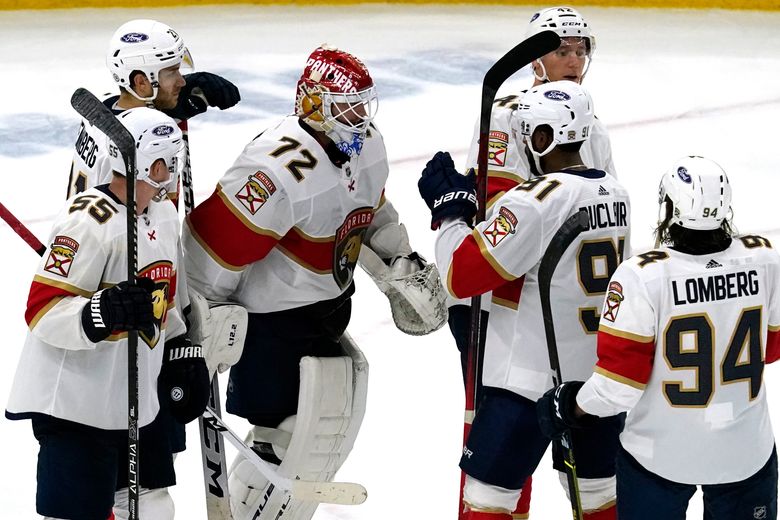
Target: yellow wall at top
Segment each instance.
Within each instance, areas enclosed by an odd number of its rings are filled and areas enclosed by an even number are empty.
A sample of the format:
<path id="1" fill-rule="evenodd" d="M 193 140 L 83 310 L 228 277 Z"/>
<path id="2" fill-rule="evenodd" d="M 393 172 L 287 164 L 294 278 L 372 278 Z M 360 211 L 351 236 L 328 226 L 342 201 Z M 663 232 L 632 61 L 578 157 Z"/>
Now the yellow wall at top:
<path id="1" fill-rule="evenodd" d="M 402 0 L 398 1 L 376 0 L 251 0 L 135 0 L 129 2 L 125 0 L 0 0 L 0 10 L 73 8 L 84 7 L 155 7 L 232 4 L 276 5 L 329 5 L 371 3 L 438 4 L 480 4 L 551 5 L 555 4 L 541 0 L 531 1 L 525 0 L 465 0 L 461 1 L 445 0 L 438 1 L 422 0 Z M 609 0 L 564 0 L 561 4 L 574 6 L 625 7 L 686 8 L 712 8 L 766 10 L 780 10 L 780 0 Z"/>

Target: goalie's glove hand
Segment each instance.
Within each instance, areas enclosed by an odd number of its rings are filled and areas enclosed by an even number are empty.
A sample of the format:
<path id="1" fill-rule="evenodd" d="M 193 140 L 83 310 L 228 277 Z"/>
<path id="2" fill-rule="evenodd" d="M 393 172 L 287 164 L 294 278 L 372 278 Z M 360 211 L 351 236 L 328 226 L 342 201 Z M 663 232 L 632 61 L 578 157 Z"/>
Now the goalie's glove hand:
<path id="1" fill-rule="evenodd" d="M 587 414 L 578 417 L 576 413 L 577 406 L 576 401 L 577 394 L 584 383 L 580 381 L 569 381 L 561 384 L 547 391 L 537 402 L 537 416 L 540 429 L 545 436 L 551 439 L 559 439 L 567 430 L 592 426 L 599 419 L 595 416 Z"/>
<path id="2" fill-rule="evenodd" d="M 217 107 L 223 110 L 236 105 L 241 99 L 238 88 L 230 81 L 218 75 L 207 72 L 197 72 L 183 76 L 187 84 L 180 91 L 177 106 L 173 109 L 164 111 L 167 115 L 180 120 L 185 120 L 205 112 L 208 106 Z"/>
<path id="3" fill-rule="evenodd" d="M 472 168 L 467 175 L 460 174 L 455 168 L 452 158 L 448 152 L 437 152 L 423 170 L 418 183 L 419 192 L 431 211 L 431 229 L 437 229 L 445 218 L 461 218 L 470 224 L 477 211 L 476 188 L 476 176 Z"/>
<path id="4" fill-rule="evenodd" d="M 427 264 L 426 260 L 416 252 L 413 252 L 408 255 L 401 255 L 386 259 L 383 259 L 390 269 L 390 274 L 391 278 L 402 278 L 423 269 Z"/>
<path id="5" fill-rule="evenodd" d="M 81 314 L 82 327 L 89 340 L 96 343 L 106 339 L 113 331 L 122 331 L 137 330 L 145 332 L 150 337 L 154 335 L 155 329 L 155 321 L 153 307 L 153 294 L 155 287 L 153 280 L 146 278 L 137 278 L 134 284 L 124 281 L 112 287 L 94 293 L 89 301 L 84 307 Z"/>
<path id="6" fill-rule="evenodd" d="M 185 424 L 202 415 L 208 403 L 210 388 L 210 382 L 209 375 L 205 360 L 202 355 L 201 345 L 193 345 L 189 339 L 182 335 L 165 341 L 163 362 L 158 381 L 160 388 L 160 395 L 166 396 L 168 400 L 168 408 L 171 414 L 178 422 Z"/>

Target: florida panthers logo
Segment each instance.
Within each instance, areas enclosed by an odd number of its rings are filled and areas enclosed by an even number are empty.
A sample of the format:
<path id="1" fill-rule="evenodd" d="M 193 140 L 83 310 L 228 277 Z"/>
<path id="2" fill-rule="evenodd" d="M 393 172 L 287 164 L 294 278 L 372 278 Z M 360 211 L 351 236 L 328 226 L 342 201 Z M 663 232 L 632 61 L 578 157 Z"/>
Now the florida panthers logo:
<path id="1" fill-rule="evenodd" d="M 604 305 L 603 318 L 611 322 L 615 322 L 622 301 L 625 299 L 622 290 L 622 285 L 616 281 L 612 281 L 609 285 L 607 294 Z"/>
<path id="2" fill-rule="evenodd" d="M 505 166 L 506 160 L 506 155 L 508 147 L 508 143 L 509 137 L 507 133 L 493 130 L 489 132 L 488 153 L 488 164 L 501 167 Z"/>
<path id="3" fill-rule="evenodd" d="M 161 331 L 166 321 L 169 304 L 172 300 L 171 288 L 175 285 L 175 276 L 172 263 L 167 261 L 160 261 L 152 264 L 144 268 L 139 271 L 139 277 L 151 278 L 155 283 L 155 287 L 152 294 L 152 298 L 154 321 L 154 329 L 152 332 L 140 331 L 139 336 L 150 348 L 154 348 L 157 344 L 161 336 Z"/>
<path id="4" fill-rule="evenodd" d="M 508 209 L 502 206 L 499 210 L 499 213 L 482 233 L 490 244 L 495 247 L 509 235 L 515 233 L 518 221 L 516 216 Z"/>
<path id="5" fill-rule="evenodd" d="M 260 209 L 276 190 L 276 187 L 272 180 L 262 171 L 258 171 L 249 177 L 247 182 L 239 191 L 235 196 L 246 209 L 253 215 Z"/>
<path id="6" fill-rule="evenodd" d="M 343 224 L 337 229 L 334 248 L 333 276 L 339 287 L 343 289 L 352 281 L 354 269 L 358 259 L 364 236 L 373 218 L 373 209 L 369 207 L 355 209 L 346 217 Z"/>
<path id="7" fill-rule="evenodd" d="M 71 267 L 79 248 L 79 243 L 75 240 L 69 237 L 60 235 L 55 237 L 50 247 L 49 255 L 44 267 L 44 271 L 67 278 Z"/>

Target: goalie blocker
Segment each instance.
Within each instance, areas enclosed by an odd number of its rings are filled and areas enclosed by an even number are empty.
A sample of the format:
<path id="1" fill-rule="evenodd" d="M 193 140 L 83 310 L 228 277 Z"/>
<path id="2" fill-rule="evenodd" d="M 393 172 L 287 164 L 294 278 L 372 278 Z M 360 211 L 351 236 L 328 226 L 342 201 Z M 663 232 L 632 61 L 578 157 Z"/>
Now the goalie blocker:
<path id="1" fill-rule="evenodd" d="M 302 357 L 300 364 L 300 384 L 297 414 L 287 418 L 276 428 L 254 426 L 245 440 L 264 460 L 276 464 L 280 475 L 292 479 L 326 482 L 331 481 L 352 449 L 364 415 L 367 395 L 368 364 L 362 353 L 346 331 L 339 341 L 344 355 L 335 357 Z M 319 503 L 295 499 L 289 491 L 276 486 L 267 480 L 253 462 L 240 455 L 235 460 L 229 472 L 229 487 L 231 491 L 231 507 L 234 518 L 251 518 L 259 520 L 309 520 L 313 515 Z"/>

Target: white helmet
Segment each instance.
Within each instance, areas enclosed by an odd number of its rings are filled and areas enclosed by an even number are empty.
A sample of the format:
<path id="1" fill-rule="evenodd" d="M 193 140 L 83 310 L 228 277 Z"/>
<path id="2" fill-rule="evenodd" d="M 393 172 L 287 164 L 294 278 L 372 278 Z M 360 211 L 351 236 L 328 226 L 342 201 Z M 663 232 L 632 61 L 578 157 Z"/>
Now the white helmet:
<path id="1" fill-rule="evenodd" d="M 526 33 L 526 39 L 546 30 L 552 30 L 561 38 L 585 38 L 587 53 L 587 61 L 583 69 L 583 78 L 589 67 L 591 58 L 595 50 L 596 44 L 595 37 L 592 33 L 590 27 L 578 11 L 570 7 L 561 6 L 557 7 L 547 8 L 535 13 L 531 18 Z M 536 60 L 542 68 L 542 76 L 534 75 L 540 81 L 545 81 L 549 79 L 541 60 Z"/>
<path id="2" fill-rule="evenodd" d="M 138 99 L 144 101 L 151 101 L 156 98 L 159 86 L 159 70 L 179 64 L 192 68 L 193 64 L 192 59 L 180 36 L 167 25 L 153 20 L 140 19 L 130 21 L 119 27 L 110 40 L 106 62 L 115 82 Z M 153 88 L 153 95 L 148 98 L 141 97 L 132 89 L 131 76 L 133 71 L 140 71 L 147 77 Z"/>
<path id="3" fill-rule="evenodd" d="M 541 168 L 539 158 L 548 154 L 558 145 L 586 141 L 589 137 L 594 118 L 593 102 L 588 92 L 580 85 L 571 81 L 558 81 L 543 84 L 533 88 L 522 97 L 515 113 L 519 118 L 521 135 L 525 136 L 527 146 L 534 158 L 537 168 L 541 173 Z M 546 150 L 539 152 L 533 149 L 530 139 L 536 129 L 543 125 L 549 126 L 553 133 L 553 140 Z"/>
<path id="4" fill-rule="evenodd" d="M 731 207 L 732 194 L 728 178 L 724 170 L 715 162 L 700 156 L 686 156 L 676 161 L 662 177 L 659 187 L 660 221 L 658 225 L 662 225 L 666 214 L 665 203 L 667 196 L 672 204 L 671 218 L 668 224 L 677 224 L 687 229 L 700 230 L 711 230 L 718 229 L 727 217 Z"/>
<path id="5" fill-rule="evenodd" d="M 158 189 L 164 188 L 167 183 L 174 179 L 183 166 L 184 143 L 182 133 L 173 119 L 160 111 L 144 107 L 139 107 L 128 110 L 117 116 L 121 123 L 129 130 L 135 141 L 136 161 L 136 180 L 143 181 Z M 165 163 L 170 174 L 168 179 L 157 182 L 149 178 L 152 166 L 158 159 L 162 159 Z M 126 174 L 125 163 L 120 153 L 109 153 L 109 159 L 112 170 L 122 175 Z M 166 193 L 161 189 L 160 197 Z"/>

